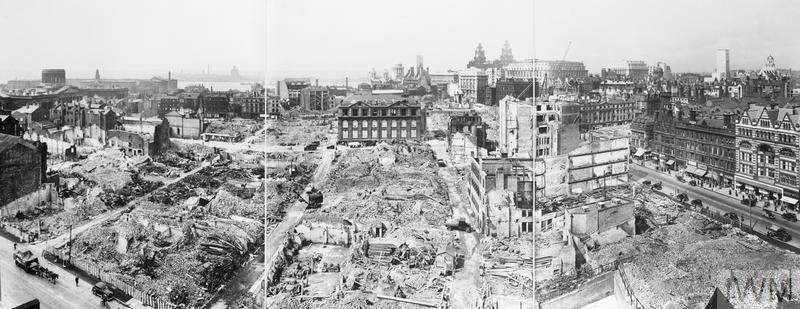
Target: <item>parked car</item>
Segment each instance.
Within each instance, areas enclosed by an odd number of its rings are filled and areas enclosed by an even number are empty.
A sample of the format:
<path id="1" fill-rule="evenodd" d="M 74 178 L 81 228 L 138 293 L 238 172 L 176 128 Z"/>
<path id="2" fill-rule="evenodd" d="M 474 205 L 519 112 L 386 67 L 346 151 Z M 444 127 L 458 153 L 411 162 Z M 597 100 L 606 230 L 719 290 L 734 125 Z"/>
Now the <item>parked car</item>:
<path id="1" fill-rule="evenodd" d="M 446 162 L 442 159 L 438 159 L 437 161 L 437 165 L 440 167 L 445 167 L 447 166 Z"/>
<path id="2" fill-rule="evenodd" d="M 675 200 L 681 203 L 686 202 L 684 201 L 688 200 L 688 195 L 685 193 L 681 193 L 677 195 L 676 194 Z"/>
<path id="3" fill-rule="evenodd" d="M 651 181 L 649 180 L 644 180 L 642 183 L 645 185 L 651 185 Z"/>
<path id="4" fill-rule="evenodd" d="M 796 222 L 798 221 L 797 216 L 795 213 L 785 212 L 781 215 L 786 221 Z"/>
<path id="5" fill-rule="evenodd" d="M 685 182 L 685 179 L 681 176 L 677 175 L 675 176 L 678 181 L 681 182 Z"/>
<path id="6" fill-rule="evenodd" d="M 747 205 L 751 207 L 755 206 L 755 200 L 752 200 L 745 198 L 741 200 L 741 202 L 743 205 Z"/>
<path id="7" fill-rule="evenodd" d="M 662 188 L 662 182 L 657 182 L 659 183 L 653 183 L 651 186 L 652 189 L 657 190 L 661 190 Z"/>
<path id="8" fill-rule="evenodd" d="M 693 206 L 702 207 L 703 205 L 702 200 L 698 199 L 695 199 L 691 201 L 691 203 Z"/>
<path id="9" fill-rule="evenodd" d="M 697 182 L 694 180 L 692 180 L 687 183 L 692 186 L 697 186 Z"/>
<path id="10" fill-rule="evenodd" d="M 105 282 L 101 281 L 97 283 L 92 287 L 92 294 L 100 298 L 105 301 L 108 301 L 113 299 L 114 297 L 114 293 L 109 284 Z"/>
<path id="11" fill-rule="evenodd" d="M 770 211 L 765 209 L 763 213 L 763 216 L 769 219 L 773 220 L 777 217 Z"/>
<path id="12" fill-rule="evenodd" d="M 792 238 L 790 234 L 783 228 L 779 227 L 775 225 L 770 225 L 767 229 L 767 236 L 771 238 L 786 242 L 790 241 Z"/>
<path id="13" fill-rule="evenodd" d="M 724 218 L 735 221 L 739 221 L 739 218 L 737 214 L 732 212 L 728 212 L 723 215 Z"/>

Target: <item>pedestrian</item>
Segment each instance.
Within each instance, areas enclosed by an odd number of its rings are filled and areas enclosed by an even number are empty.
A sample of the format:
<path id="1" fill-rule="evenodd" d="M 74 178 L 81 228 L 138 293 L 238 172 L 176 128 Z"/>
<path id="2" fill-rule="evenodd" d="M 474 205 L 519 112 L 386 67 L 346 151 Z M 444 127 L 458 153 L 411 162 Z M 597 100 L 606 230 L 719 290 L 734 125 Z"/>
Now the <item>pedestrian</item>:
<path id="1" fill-rule="evenodd" d="M 79 283 L 79 277 L 76 276 L 75 278 L 75 282 L 76 286 L 77 287 Z"/>
<path id="2" fill-rule="evenodd" d="M 13 246 L 13 247 L 16 252 L 17 248 L 17 243 L 14 243 Z"/>

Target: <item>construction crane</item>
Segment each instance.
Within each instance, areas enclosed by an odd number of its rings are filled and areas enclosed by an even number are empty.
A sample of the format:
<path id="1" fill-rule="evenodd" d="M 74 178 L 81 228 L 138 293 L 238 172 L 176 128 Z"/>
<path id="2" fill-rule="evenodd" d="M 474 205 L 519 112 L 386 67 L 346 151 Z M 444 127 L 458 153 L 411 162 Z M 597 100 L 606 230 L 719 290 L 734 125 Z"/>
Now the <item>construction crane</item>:
<path id="1" fill-rule="evenodd" d="M 569 41 L 568 45 L 562 57 L 562 62 L 565 61 L 567 55 L 571 46 L 571 41 Z"/>

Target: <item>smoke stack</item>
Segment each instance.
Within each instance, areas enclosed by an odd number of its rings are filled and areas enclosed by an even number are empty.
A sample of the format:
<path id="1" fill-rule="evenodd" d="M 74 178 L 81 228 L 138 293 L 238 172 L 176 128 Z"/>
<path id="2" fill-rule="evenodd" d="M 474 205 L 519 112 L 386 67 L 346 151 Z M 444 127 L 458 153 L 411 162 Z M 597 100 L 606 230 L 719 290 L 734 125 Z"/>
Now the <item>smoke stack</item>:
<path id="1" fill-rule="evenodd" d="M 345 79 L 345 87 L 346 89 L 349 88 L 348 85 L 349 79 L 347 76 Z"/>
<path id="2" fill-rule="evenodd" d="M 315 87 L 318 87 L 318 79 L 315 79 Z"/>

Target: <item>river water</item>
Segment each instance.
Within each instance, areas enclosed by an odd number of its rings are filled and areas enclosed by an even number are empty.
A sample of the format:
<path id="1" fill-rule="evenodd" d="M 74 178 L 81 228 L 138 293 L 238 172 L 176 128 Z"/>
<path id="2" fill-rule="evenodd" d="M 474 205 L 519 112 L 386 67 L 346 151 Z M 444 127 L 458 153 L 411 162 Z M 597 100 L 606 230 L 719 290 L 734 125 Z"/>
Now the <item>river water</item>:
<path id="1" fill-rule="evenodd" d="M 207 88 L 213 88 L 214 91 L 225 91 L 229 90 L 250 91 L 251 89 L 251 85 L 256 82 L 211 82 L 189 81 L 184 81 L 178 80 L 178 88 L 182 89 L 187 86 L 196 85 L 203 85 Z"/>

